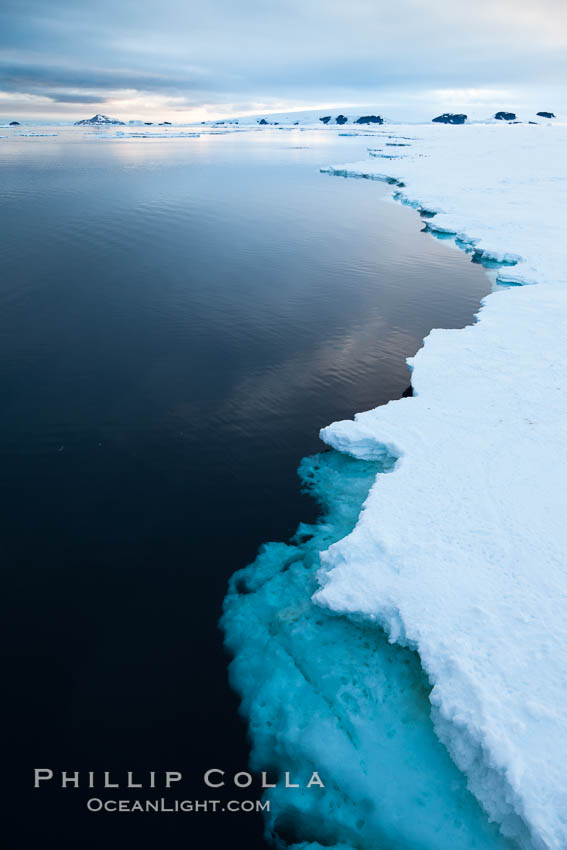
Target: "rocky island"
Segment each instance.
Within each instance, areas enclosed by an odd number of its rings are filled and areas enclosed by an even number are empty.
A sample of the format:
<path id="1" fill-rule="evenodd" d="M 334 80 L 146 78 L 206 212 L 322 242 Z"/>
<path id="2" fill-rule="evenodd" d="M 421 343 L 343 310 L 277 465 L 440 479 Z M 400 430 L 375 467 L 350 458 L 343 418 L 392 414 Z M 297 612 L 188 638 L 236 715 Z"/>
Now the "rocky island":
<path id="1" fill-rule="evenodd" d="M 445 113 L 432 119 L 432 123 L 459 124 L 464 124 L 467 119 L 467 114 L 461 114 Z"/>

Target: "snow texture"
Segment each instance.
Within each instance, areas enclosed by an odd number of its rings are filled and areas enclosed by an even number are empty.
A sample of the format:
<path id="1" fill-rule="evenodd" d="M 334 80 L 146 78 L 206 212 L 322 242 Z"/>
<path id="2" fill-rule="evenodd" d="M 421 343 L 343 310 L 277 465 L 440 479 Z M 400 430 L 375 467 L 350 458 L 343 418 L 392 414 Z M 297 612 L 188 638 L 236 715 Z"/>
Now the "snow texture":
<path id="1" fill-rule="evenodd" d="M 567 199 L 567 126 L 558 123 L 534 125 L 493 123 L 488 125 L 406 127 L 412 146 L 392 149 L 403 158 L 390 161 L 376 159 L 328 168 L 329 173 L 395 181 L 394 196 L 425 213 L 428 231 L 454 239 L 476 259 L 499 264 L 499 287 L 484 300 L 476 323 L 462 330 L 434 330 L 410 363 L 414 395 L 324 428 L 320 436 L 333 448 L 368 462 L 397 457 L 393 472 L 377 475 L 353 532 L 321 553 L 320 587 L 313 599 L 321 607 L 383 628 L 391 641 L 416 649 L 433 688 L 430 697 L 436 731 L 487 812 L 524 850 L 566 850 L 567 841 L 567 524 L 565 520 L 567 468 L 567 395 L 564 388 L 567 341 L 567 254 L 564 217 Z"/>

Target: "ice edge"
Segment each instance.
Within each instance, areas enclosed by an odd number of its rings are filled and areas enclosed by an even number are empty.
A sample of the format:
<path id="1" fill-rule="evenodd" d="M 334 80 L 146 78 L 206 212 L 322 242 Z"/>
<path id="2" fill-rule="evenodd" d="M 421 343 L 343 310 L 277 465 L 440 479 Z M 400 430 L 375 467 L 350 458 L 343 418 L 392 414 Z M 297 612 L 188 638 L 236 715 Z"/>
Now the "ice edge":
<path id="1" fill-rule="evenodd" d="M 502 758 L 502 747 L 487 745 L 493 733 L 488 722 L 485 728 L 479 727 L 477 717 L 471 724 L 465 714 L 459 715 L 457 705 L 445 701 L 435 673 L 438 666 L 422 644 L 416 626 L 407 622 L 402 605 L 388 594 L 389 581 L 385 581 L 383 590 L 364 611 L 356 590 L 347 600 L 349 577 L 343 574 L 349 560 L 349 536 L 321 554 L 320 588 L 312 598 L 318 604 L 359 620 L 361 616 L 379 624 L 393 641 L 410 647 L 418 652 L 423 668 L 433 687 L 431 698 L 436 732 L 458 766 L 468 778 L 469 786 L 491 817 L 499 822 L 504 834 L 518 841 L 522 847 L 537 849 L 567 847 L 560 833 L 544 822 L 537 812 L 531 814 L 520 787 L 521 770 L 515 775 L 511 765 L 513 758 Z M 403 459 L 411 450 L 403 433 L 396 426 L 396 419 L 404 425 L 403 416 L 386 417 L 381 423 L 374 422 L 372 412 L 355 415 L 354 421 L 337 422 L 320 430 L 321 439 L 333 448 L 358 458 L 378 459 L 386 452 L 400 459 L 388 476 L 398 476 Z M 514 274 L 498 271 L 498 282 L 510 284 L 538 283 L 533 271 L 517 252 L 507 252 L 499 247 L 479 249 L 479 255 L 506 265 L 520 265 Z M 406 177 L 349 165 L 321 168 L 322 172 L 339 176 L 378 180 L 406 189 Z M 443 225 L 429 224 L 425 229 L 450 235 L 459 248 L 469 251 L 479 243 L 478 237 L 468 232 L 461 221 L 451 222 L 451 216 L 443 215 Z M 421 392 L 419 364 L 423 357 L 423 350 L 409 360 L 416 397 L 390 402 L 381 409 L 405 406 L 409 418 Z M 460 331 L 434 331 L 425 339 L 425 352 L 431 339 L 435 338 L 435 361 L 439 367 L 443 360 L 441 335 L 451 340 L 446 353 L 449 358 L 454 350 L 454 334 L 459 333 L 465 346 L 472 326 Z M 394 199 L 426 213 L 437 209 L 435 200 L 413 192 L 411 186 L 407 193 L 393 192 Z M 488 302 L 500 296 L 495 292 L 483 299 L 476 319 L 481 326 Z M 395 572 L 396 568 L 385 553 L 382 569 Z M 458 677 L 467 692 L 465 671 L 459 671 Z M 368 507 L 367 502 L 361 512 L 355 534 Z M 381 546 L 380 532 L 375 533 L 374 546 Z M 343 573 L 333 587 L 333 571 Z M 364 563 L 358 570 L 358 578 L 364 574 Z M 474 682 L 468 690 L 474 696 Z M 368 527 L 362 531 L 368 535 Z"/>

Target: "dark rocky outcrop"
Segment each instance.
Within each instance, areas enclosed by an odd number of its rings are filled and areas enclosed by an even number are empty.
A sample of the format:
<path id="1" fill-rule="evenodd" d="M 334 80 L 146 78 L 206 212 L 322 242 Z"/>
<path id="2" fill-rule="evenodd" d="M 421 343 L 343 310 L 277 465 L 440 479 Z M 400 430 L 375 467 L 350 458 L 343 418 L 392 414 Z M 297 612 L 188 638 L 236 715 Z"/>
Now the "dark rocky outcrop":
<path id="1" fill-rule="evenodd" d="M 125 122 L 123 122 L 117 119 L 110 118 L 102 114 L 97 114 L 89 119 L 85 119 L 75 122 L 75 126 L 88 125 L 96 126 L 113 125 L 124 125 Z"/>
<path id="2" fill-rule="evenodd" d="M 554 113 L 545 111 L 541 111 L 537 113 L 537 116 L 550 119 L 551 118 L 555 118 L 556 116 Z"/>
<path id="3" fill-rule="evenodd" d="M 498 120 L 509 121 L 515 121 L 517 116 L 514 112 L 498 111 L 493 117 Z"/>
<path id="4" fill-rule="evenodd" d="M 467 119 L 467 114 L 460 114 L 446 113 L 432 119 L 432 123 L 457 124 L 464 124 Z"/>
<path id="5" fill-rule="evenodd" d="M 153 126 L 153 122 L 144 122 L 144 125 L 147 126 Z"/>
<path id="6" fill-rule="evenodd" d="M 343 125 L 348 122 L 348 119 L 345 115 L 341 114 L 337 116 L 335 120 L 337 124 L 342 125 Z"/>
<path id="7" fill-rule="evenodd" d="M 258 123 L 261 125 L 267 125 L 268 123 L 266 119 L 262 118 L 263 119 L 260 119 Z"/>
<path id="8" fill-rule="evenodd" d="M 171 122 L 166 121 L 162 121 L 159 126 L 164 126 L 169 125 L 170 127 L 171 123 Z M 203 121 L 202 123 L 204 123 Z"/>
<path id="9" fill-rule="evenodd" d="M 20 126 L 20 122 L 16 121 L 11 121 L 9 124 L 9 126 Z"/>
<path id="10" fill-rule="evenodd" d="M 320 121 L 325 124 L 328 124 L 331 119 L 331 116 L 326 116 L 318 118 Z"/>
<path id="11" fill-rule="evenodd" d="M 366 116 L 362 116 L 358 118 L 355 122 L 357 124 L 382 124 L 385 122 L 381 116 L 371 115 Z"/>

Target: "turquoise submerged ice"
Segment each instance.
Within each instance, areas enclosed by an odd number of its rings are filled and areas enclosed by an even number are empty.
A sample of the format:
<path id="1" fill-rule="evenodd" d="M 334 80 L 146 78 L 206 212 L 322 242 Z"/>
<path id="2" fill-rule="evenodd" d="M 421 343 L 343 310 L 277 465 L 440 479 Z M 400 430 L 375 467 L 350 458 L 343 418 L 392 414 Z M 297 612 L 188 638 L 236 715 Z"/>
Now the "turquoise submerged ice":
<path id="1" fill-rule="evenodd" d="M 503 850 L 512 846 L 499 835 L 466 787 L 466 781 L 436 737 L 430 717 L 429 686 L 414 652 L 389 643 L 375 625 L 351 622 L 314 605 L 310 598 L 317 587 L 318 553 L 353 529 L 377 472 L 387 471 L 393 463 L 387 459 L 381 463 L 356 460 L 333 451 L 305 459 L 298 470 L 303 483 L 322 506 L 323 517 L 315 526 L 301 525 L 291 542 L 266 544 L 253 564 L 232 577 L 223 618 L 227 646 L 232 653 L 231 682 L 242 698 L 242 711 L 250 726 L 253 770 L 291 773 L 291 781 L 305 783 L 317 769 L 326 788 L 269 789 L 271 809 L 266 822 L 267 833 L 278 846 L 292 845 L 297 850 L 368 848 L 375 850 Z"/>

